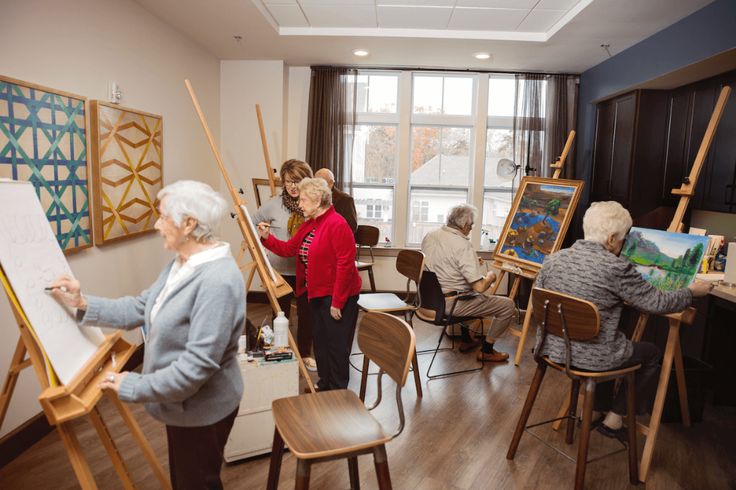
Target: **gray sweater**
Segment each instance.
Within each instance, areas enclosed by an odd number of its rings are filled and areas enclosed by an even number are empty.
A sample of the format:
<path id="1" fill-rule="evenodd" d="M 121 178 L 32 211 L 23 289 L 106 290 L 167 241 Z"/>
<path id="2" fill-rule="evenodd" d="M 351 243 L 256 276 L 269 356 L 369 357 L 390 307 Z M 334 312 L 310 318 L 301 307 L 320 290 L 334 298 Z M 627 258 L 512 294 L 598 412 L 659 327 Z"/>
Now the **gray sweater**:
<path id="1" fill-rule="evenodd" d="M 288 232 L 288 221 L 291 213 L 283 204 L 281 195 L 278 194 L 265 202 L 252 216 L 252 220 L 256 225 L 260 222 L 266 222 L 272 225 L 271 233 L 280 240 L 284 241 L 288 241 L 291 237 Z M 267 253 L 269 261 L 274 269 L 283 275 L 295 276 L 295 259 L 292 257 L 281 257 L 272 252 L 268 251 Z"/>
<path id="2" fill-rule="evenodd" d="M 596 371 L 608 370 L 620 366 L 632 356 L 632 344 L 618 328 L 624 302 L 645 313 L 668 313 L 684 310 L 692 302 L 692 293 L 686 288 L 672 292 L 660 291 L 646 281 L 630 262 L 607 251 L 600 243 L 579 239 L 572 247 L 560 251 L 547 257 L 536 281 L 536 286 L 574 296 L 594 303 L 600 311 L 600 332 L 595 339 L 585 342 L 572 342 L 572 362 L 576 367 Z M 565 362 L 565 344 L 562 338 L 549 334 L 541 353 L 556 362 Z M 542 335 L 537 332 L 537 344 Z"/>
<path id="3" fill-rule="evenodd" d="M 238 407 L 243 393 L 243 384 L 237 360 L 237 342 L 244 325 L 245 313 L 245 288 L 242 276 L 232 256 L 201 264 L 170 292 L 158 311 L 153 328 L 150 322 L 151 309 L 165 284 L 173 261 L 163 271 L 153 285 L 138 296 L 109 299 L 85 295 L 89 307 L 79 323 L 131 330 L 141 325 L 147 337 L 142 374 L 130 372 L 121 383 L 119 394 L 120 399 L 127 402 L 145 402 L 147 411 L 153 416 L 167 425 L 189 427 L 210 425 L 222 419 Z"/>

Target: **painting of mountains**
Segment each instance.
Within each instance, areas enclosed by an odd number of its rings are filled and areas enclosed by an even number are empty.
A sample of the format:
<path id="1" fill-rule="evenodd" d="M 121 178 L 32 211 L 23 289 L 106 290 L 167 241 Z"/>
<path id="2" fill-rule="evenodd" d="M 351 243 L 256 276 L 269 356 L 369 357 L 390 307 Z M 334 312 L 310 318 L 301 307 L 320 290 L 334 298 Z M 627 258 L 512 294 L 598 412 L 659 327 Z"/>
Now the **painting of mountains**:
<path id="1" fill-rule="evenodd" d="M 628 234 L 622 250 L 621 255 L 633 263 L 645 279 L 660 290 L 673 291 L 690 285 L 699 270 L 708 241 L 708 237 L 669 232 L 651 229 L 633 227 Z"/>

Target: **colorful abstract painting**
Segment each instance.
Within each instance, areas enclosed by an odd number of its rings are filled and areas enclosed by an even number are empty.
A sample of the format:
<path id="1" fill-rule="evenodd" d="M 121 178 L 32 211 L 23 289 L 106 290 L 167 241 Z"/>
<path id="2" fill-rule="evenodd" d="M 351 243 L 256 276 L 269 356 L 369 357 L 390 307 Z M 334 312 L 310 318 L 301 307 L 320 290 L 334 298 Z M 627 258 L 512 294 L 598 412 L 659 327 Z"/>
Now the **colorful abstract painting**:
<path id="1" fill-rule="evenodd" d="M 158 216 L 156 195 L 162 187 L 163 145 L 163 122 L 160 116 L 97 101 L 91 101 L 91 147 L 93 171 L 93 189 L 95 217 L 95 240 L 98 245 L 152 231 Z"/>
<path id="2" fill-rule="evenodd" d="M 501 262 L 509 262 L 513 265 L 536 271 L 540 269 L 545 257 L 559 249 L 575 210 L 583 184 L 583 181 L 524 177 L 514 200 L 511 211 L 506 221 L 494 253 L 494 259 Z"/>
<path id="3" fill-rule="evenodd" d="M 657 288 L 666 291 L 672 291 L 689 286 L 694 279 L 700 268 L 704 253 L 709 241 L 709 237 L 670 232 L 660 230 L 632 227 L 627 237 L 620 255 L 633 263 L 645 279 Z"/>
<path id="4" fill-rule="evenodd" d="M 0 76 L 0 178 L 27 181 L 32 183 L 56 238 L 64 253 L 88 247 L 93 243 L 88 186 L 85 98 L 67 93 L 25 82 Z"/>

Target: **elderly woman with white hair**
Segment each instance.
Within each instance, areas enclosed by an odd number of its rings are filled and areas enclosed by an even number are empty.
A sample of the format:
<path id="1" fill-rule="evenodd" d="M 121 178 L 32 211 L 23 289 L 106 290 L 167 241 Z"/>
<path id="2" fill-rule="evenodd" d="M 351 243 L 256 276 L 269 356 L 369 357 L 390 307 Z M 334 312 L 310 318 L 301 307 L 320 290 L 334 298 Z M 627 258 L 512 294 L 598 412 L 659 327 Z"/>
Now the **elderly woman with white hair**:
<path id="1" fill-rule="evenodd" d="M 683 310 L 691 304 L 692 298 L 706 295 L 713 286 L 708 283 L 696 281 L 687 288 L 671 292 L 658 290 L 644 279 L 631 262 L 619 257 L 627 234 L 632 225 L 632 219 L 628 211 L 615 201 L 593 203 L 586 212 L 583 219 L 584 239 L 576 241 L 572 246 L 547 257 L 536 281 L 536 286 L 566 294 L 589 301 L 596 305 L 600 314 L 600 330 L 597 337 L 587 342 L 571 341 L 571 357 L 575 367 L 593 371 L 603 371 L 641 363 L 642 367 L 636 372 L 636 415 L 643 415 L 650 410 L 657 383 L 661 353 L 655 344 L 629 341 L 618 327 L 624 302 L 645 313 L 669 313 Z M 598 430 L 609 437 L 623 437 L 623 417 L 626 413 L 625 390 L 620 390 L 614 400 L 612 394 L 613 382 L 598 385 L 593 408 L 599 412 L 609 411 L 605 417 L 597 421 Z M 556 362 L 565 362 L 565 343 L 562 338 L 549 334 L 540 346 L 541 336 L 538 332 L 536 349 Z"/>
<path id="2" fill-rule="evenodd" d="M 175 259 L 169 262 L 152 285 L 137 296 L 109 299 L 82 294 L 79 281 L 67 276 L 61 277 L 52 284 L 54 295 L 65 304 L 76 309 L 79 323 L 129 330 L 141 326 L 145 341 L 143 372 L 107 373 L 100 387 L 116 391 L 122 401 L 144 403 L 151 416 L 166 424 L 171 483 L 174 488 L 221 488 L 220 473 L 224 446 L 236 415 L 244 387 L 237 361 L 237 342 L 243 328 L 245 317 L 245 288 L 241 272 L 231 255 L 229 243 L 217 241 L 214 234 L 227 209 L 226 201 L 208 185 L 193 181 L 180 181 L 163 188 L 158 194 L 160 214 L 155 226 L 163 240 L 164 248 L 176 253 Z"/>
<path id="3" fill-rule="evenodd" d="M 299 205 L 306 220 L 292 238 L 287 241 L 279 240 L 269 233 L 268 223 L 259 223 L 258 228 L 264 247 L 283 257 L 297 256 L 296 283 L 296 296 L 307 293 L 313 322 L 313 343 L 319 378 L 317 388 L 321 390 L 346 389 L 349 381 L 349 357 L 356 325 L 358 309 L 357 302 L 361 287 L 361 280 L 355 264 L 355 240 L 351 229 L 344 218 L 336 212 L 332 204 L 332 194 L 325 180 L 320 178 L 304 178 L 299 185 Z"/>

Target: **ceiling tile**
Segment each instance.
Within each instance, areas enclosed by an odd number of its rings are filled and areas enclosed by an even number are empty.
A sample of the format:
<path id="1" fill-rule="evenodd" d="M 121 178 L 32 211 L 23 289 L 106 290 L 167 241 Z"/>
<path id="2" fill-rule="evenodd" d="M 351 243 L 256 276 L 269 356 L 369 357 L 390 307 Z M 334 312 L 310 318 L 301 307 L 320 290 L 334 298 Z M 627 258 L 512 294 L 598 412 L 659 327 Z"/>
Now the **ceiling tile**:
<path id="1" fill-rule="evenodd" d="M 337 7 L 340 7 L 348 5 L 368 5 L 375 6 L 375 0 L 297 0 L 302 5 L 310 5 L 314 4 L 325 5 L 329 5 Z"/>
<path id="2" fill-rule="evenodd" d="M 530 9 L 534 7 L 539 0 L 457 0 L 456 6 L 461 7 L 471 7 L 494 8 L 525 9 Z"/>
<path id="3" fill-rule="evenodd" d="M 297 0 L 263 0 L 263 3 L 267 5 L 295 5 L 297 4 Z"/>
<path id="4" fill-rule="evenodd" d="M 302 3 L 302 8 L 311 27 L 376 27 L 375 5 L 342 5 L 310 4 Z"/>
<path id="5" fill-rule="evenodd" d="M 457 0 L 374 0 L 377 6 L 391 5 L 412 6 L 437 6 L 441 7 L 443 6 L 454 7 Z"/>
<path id="6" fill-rule="evenodd" d="M 378 6 L 378 26 L 382 28 L 405 28 L 428 29 L 445 29 L 447 26 L 453 11 L 452 7 L 425 7 L 403 6 Z"/>
<path id="7" fill-rule="evenodd" d="M 514 9 L 494 9 L 464 8 L 456 7 L 452 16 L 448 28 L 452 29 L 467 30 L 515 31 L 518 26 L 528 13 L 528 10 Z"/>
<path id="8" fill-rule="evenodd" d="M 546 32 L 565 14 L 566 10 L 547 10 L 535 8 L 528 15 L 517 28 L 518 31 L 529 32 Z"/>
<path id="9" fill-rule="evenodd" d="M 309 24 L 303 14 L 299 6 L 295 4 L 291 5 L 276 5 L 273 4 L 266 6 L 280 27 L 309 27 Z"/>
<path id="10" fill-rule="evenodd" d="M 562 10 L 566 11 L 568 10 L 580 2 L 580 0 L 541 0 L 535 7 L 536 9 L 553 10 Z"/>

